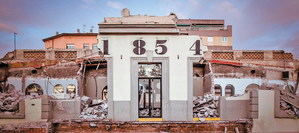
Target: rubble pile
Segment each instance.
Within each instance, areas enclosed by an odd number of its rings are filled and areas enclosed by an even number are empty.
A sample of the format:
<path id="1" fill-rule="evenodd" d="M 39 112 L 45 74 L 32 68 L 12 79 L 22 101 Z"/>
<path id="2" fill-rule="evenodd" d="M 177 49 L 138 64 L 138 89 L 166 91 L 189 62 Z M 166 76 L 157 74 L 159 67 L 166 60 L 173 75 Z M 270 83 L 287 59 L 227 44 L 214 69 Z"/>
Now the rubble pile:
<path id="1" fill-rule="evenodd" d="M 284 110 L 287 114 L 293 117 L 299 117 L 299 109 L 292 105 L 282 100 L 280 102 L 280 109 Z"/>
<path id="2" fill-rule="evenodd" d="M 22 90 L 17 90 L 13 88 L 9 88 L 11 89 L 8 89 L 8 91 L 4 93 L 0 93 L 0 111 L 3 112 L 13 112 L 18 111 L 18 103 L 25 98 L 21 91 Z"/>
<path id="3" fill-rule="evenodd" d="M 215 96 L 211 94 L 207 94 L 203 96 L 198 96 L 193 98 L 193 117 L 196 118 L 200 118 L 215 117 L 219 117 L 219 114 L 217 109 L 218 107 L 219 97 Z"/>
<path id="4" fill-rule="evenodd" d="M 150 111 L 147 107 L 146 109 L 139 109 L 139 116 L 146 117 L 146 116 L 150 116 Z M 158 109 L 152 109 L 151 112 L 151 116 L 157 117 L 161 116 L 161 109 L 157 108 Z"/>
<path id="5" fill-rule="evenodd" d="M 106 119 L 108 114 L 108 105 L 106 100 L 99 100 L 101 99 L 92 100 L 88 97 L 87 96 L 83 96 L 82 98 L 81 96 L 81 104 L 82 108 L 80 118 L 85 119 Z"/>

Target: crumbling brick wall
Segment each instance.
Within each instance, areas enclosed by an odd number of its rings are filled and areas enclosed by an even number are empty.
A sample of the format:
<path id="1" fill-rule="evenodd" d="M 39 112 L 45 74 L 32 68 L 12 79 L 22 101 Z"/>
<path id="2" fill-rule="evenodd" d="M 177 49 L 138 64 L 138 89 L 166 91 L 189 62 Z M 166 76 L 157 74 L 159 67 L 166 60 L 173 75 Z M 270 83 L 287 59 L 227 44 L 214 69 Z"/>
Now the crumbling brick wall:
<path id="1" fill-rule="evenodd" d="M 37 59 L 42 60 L 40 59 L 45 59 L 46 55 L 46 52 L 44 51 L 24 51 L 24 55 L 23 55 L 25 59 Z"/>

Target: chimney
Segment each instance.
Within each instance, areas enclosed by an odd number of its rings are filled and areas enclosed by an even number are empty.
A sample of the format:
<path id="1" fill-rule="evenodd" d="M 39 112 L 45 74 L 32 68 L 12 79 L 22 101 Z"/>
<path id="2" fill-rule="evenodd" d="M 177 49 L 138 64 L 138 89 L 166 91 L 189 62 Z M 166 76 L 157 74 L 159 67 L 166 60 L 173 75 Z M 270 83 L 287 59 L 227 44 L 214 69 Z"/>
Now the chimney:
<path id="1" fill-rule="evenodd" d="M 90 33 L 93 33 L 93 29 L 90 29 Z"/>
<path id="2" fill-rule="evenodd" d="M 80 29 L 77 29 L 77 33 L 80 33 Z"/>
<path id="3" fill-rule="evenodd" d="M 125 9 L 122 9 L 121 13 L 122 17 L 129 17 L 130 15 L 130 10 L 127 8 L 123 8 Z"/>
<path id="4" fill-rule="evenodd" d="M 56 35 L 60 34 L 58 33 L 60 32 L 56 31 Z"/>

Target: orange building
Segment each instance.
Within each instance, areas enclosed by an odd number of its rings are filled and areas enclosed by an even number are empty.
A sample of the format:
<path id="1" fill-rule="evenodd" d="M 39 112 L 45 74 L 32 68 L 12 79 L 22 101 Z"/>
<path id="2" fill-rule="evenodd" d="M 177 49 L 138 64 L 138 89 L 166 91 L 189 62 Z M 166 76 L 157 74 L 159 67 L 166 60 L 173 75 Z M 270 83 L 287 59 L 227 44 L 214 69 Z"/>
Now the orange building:
<path id="1" fill-rule="evenodd" d="M 97 33 L 62 33 L 43 39 L 44 44 L 46 49 L 93 49 L 97 48 Z"/>

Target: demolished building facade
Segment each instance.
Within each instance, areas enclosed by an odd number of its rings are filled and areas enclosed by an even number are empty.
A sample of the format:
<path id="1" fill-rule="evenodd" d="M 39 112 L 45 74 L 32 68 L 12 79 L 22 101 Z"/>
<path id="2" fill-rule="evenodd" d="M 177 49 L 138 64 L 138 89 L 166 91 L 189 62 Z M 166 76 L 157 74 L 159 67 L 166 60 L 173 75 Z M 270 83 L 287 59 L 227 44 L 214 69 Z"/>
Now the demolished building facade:
<path id="1" fill-rule="evenodd" d="M 130 15 L 129 10 L 124 8 L 121 17 L 109 17 L 99 24 L 99 32 L 97 36 L 98 49 L 58 49 L 36 50 L 18 50 L 8 53 L 1 60 L 0 69 L 1 75 L 1 106 L 0 123 L 5 124 L 15 120 L 20 122 L 33 121 L 53 122 L 67 120 L 83 120 L 136 121 L 181 121 L 198 123 L 211 120 L 224 121 L 236 121 L 245 120 L 247 124 L 253 123 L 252 131 L 260 131 L 271 130 L 266 127 L 261 127 L 257 124 L 262 119 L 267 119 L 260 115 L 266 110 L 260 106 L 272 96 L 273 108 L 274 118 L 286 119 L 289 124 L 291 131 L 298 131 L 296 128 L 299 116 L 298 79 L 299 61 L 293 58 L 293 54 L 278 50 L 263 51 L 259 50 L 232 50 L 232 26 L 225 27 L 223 20 L 214 20 L 178 19 L 176 15 L 162 16 Z M 214 40 L 218 40 L 217 44 Z"/>

